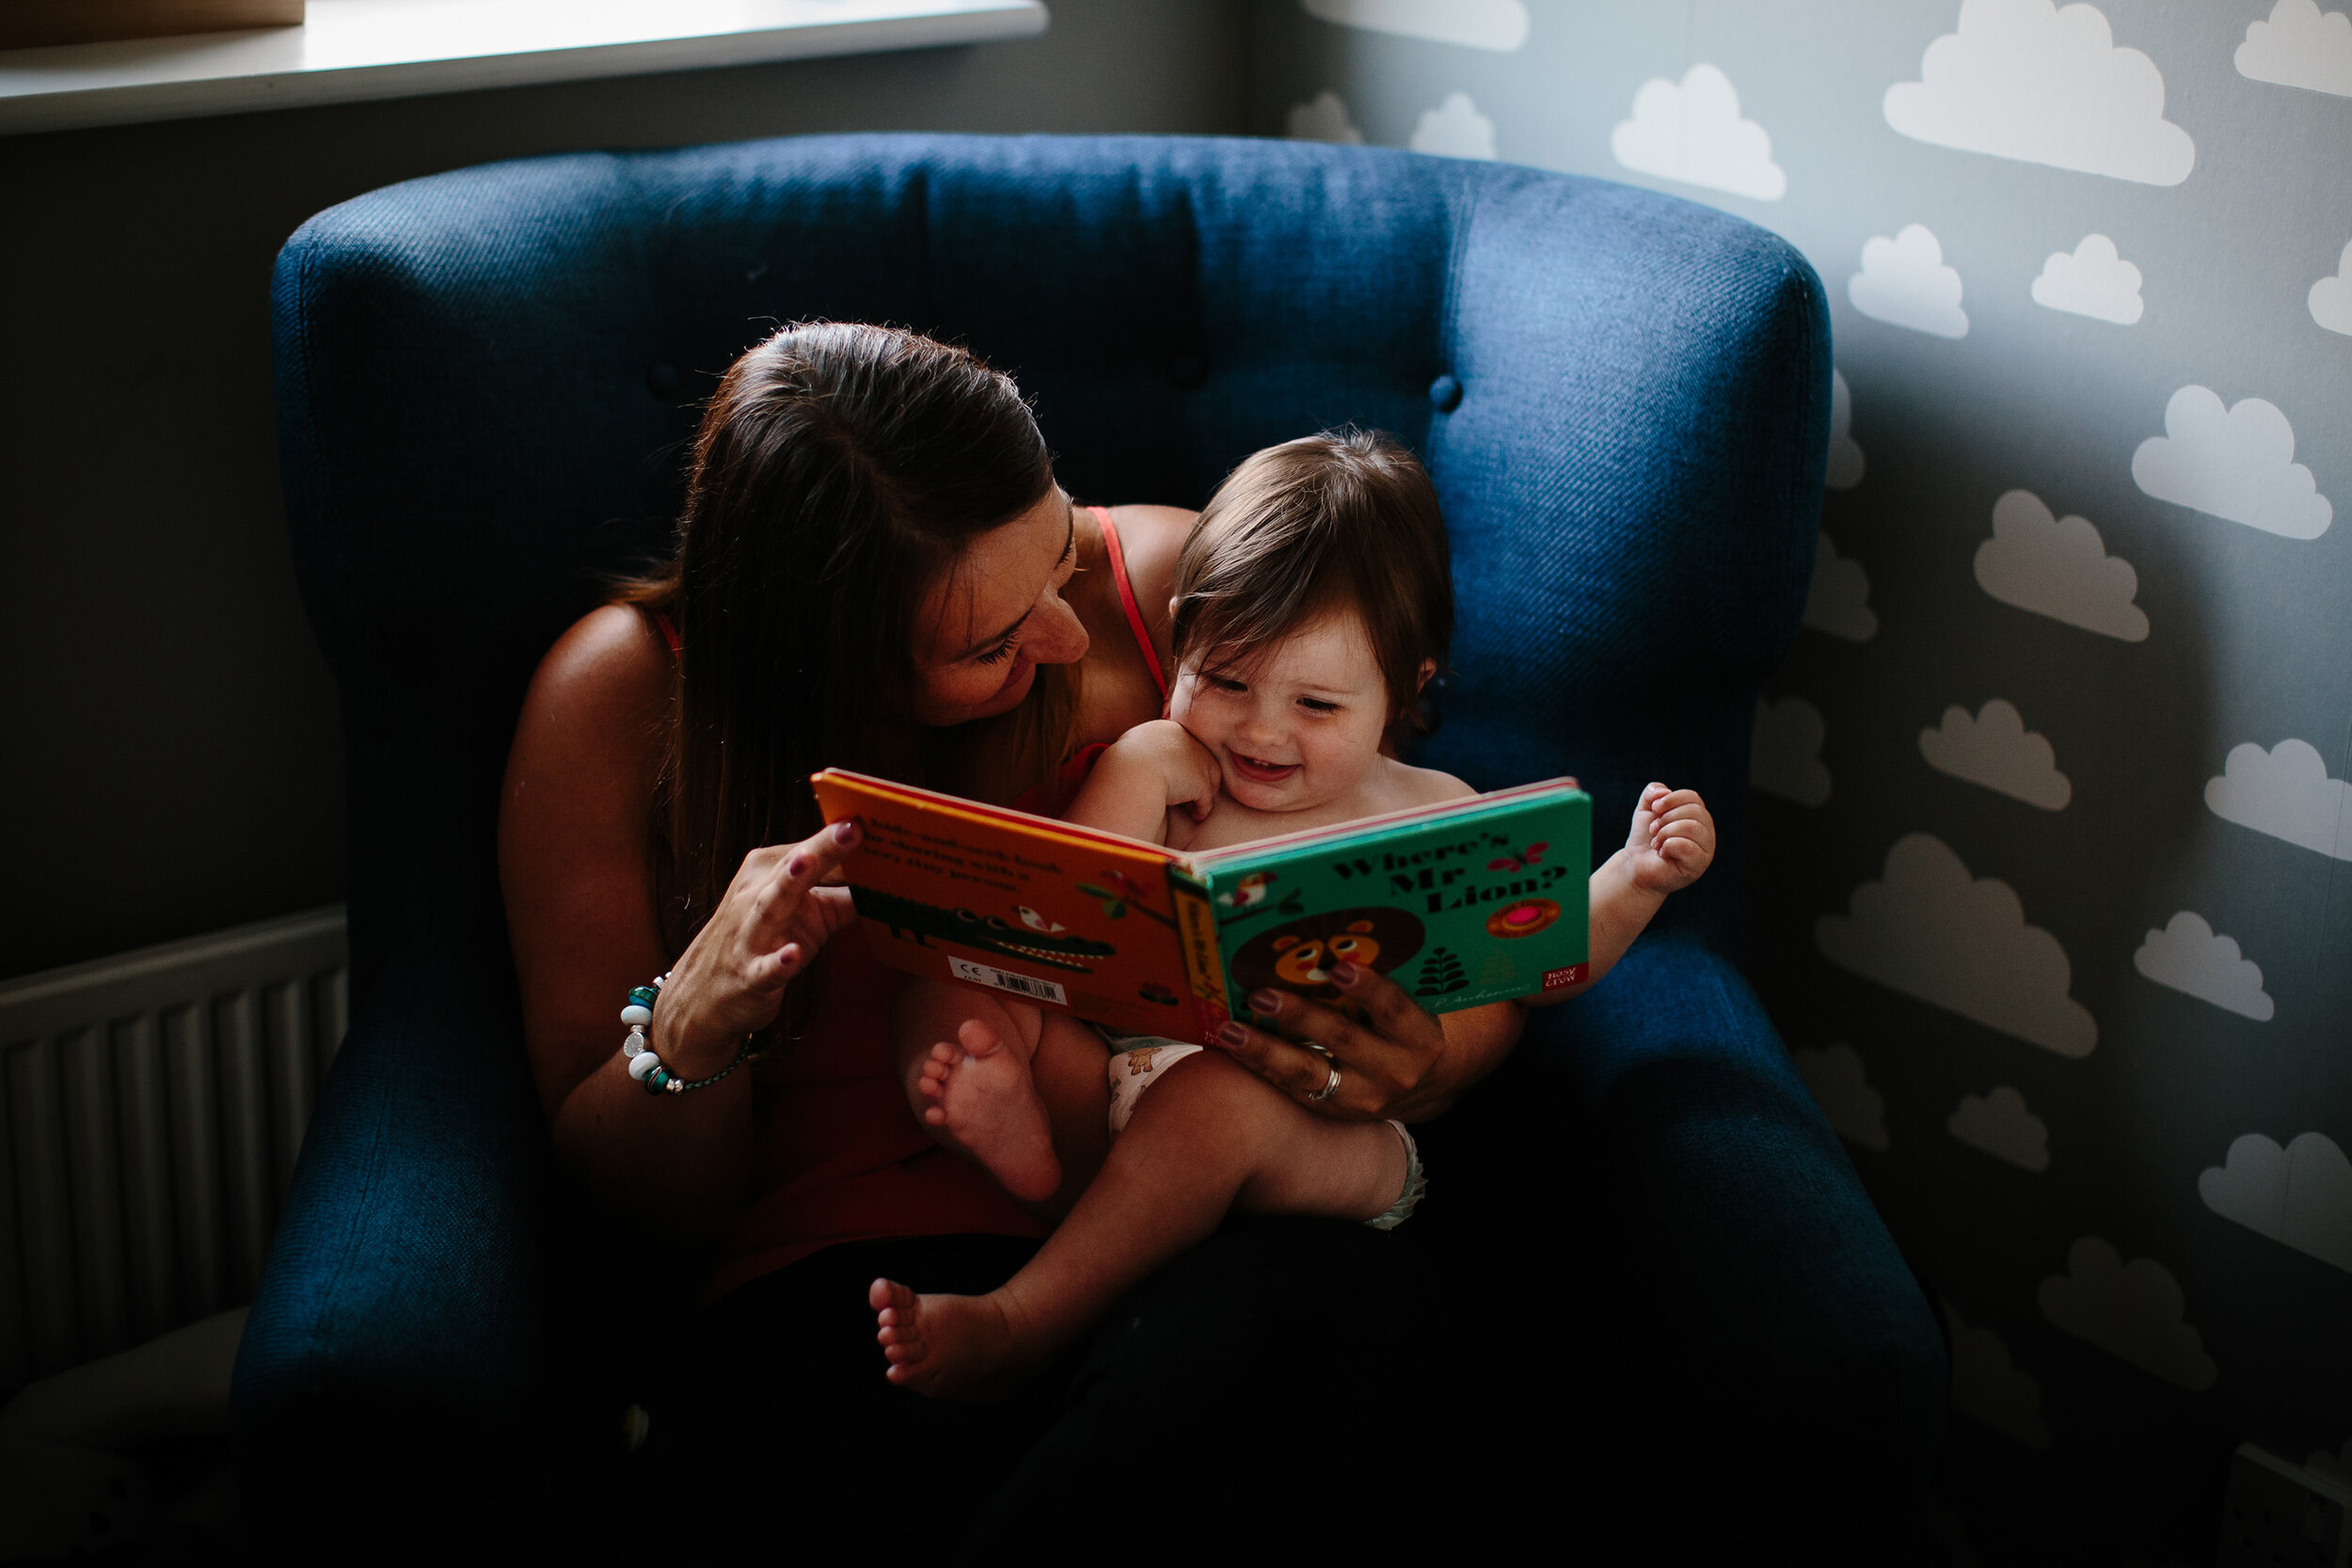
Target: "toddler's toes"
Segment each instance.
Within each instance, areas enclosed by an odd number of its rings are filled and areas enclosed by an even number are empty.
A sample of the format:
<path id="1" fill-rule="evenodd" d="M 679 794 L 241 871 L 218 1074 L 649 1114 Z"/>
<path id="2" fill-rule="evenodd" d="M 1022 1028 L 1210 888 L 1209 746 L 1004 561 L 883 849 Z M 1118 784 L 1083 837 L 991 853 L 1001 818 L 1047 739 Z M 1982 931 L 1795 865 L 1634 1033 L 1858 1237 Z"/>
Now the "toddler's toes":
<path id="1" fill-rule="evenodd" d="M 887 1365 L 885 1375 L 896 1381 L 903 1381 L 902 1368 L 910 1367 L 925 1359 L 929 1350 L 922 1335 L 918 1296 L 905 1286 L 886 1279 L 876 1279 L 868 1289 L 869 1306 L 877 1312 L 877 1342 L 882 1345 Z"/>
<path id="2" fill-rule="evenodd" d="M 1004 1042 L 994 1029 L 977 1019 L 966 1021 L 959 1029 L 959 1037 L 963 1053 L 977 1058 L 986 1058 L 995 1054 L 1004 1049 Z M 944 1043 L 934 1051 L 948 1048 Z"/>

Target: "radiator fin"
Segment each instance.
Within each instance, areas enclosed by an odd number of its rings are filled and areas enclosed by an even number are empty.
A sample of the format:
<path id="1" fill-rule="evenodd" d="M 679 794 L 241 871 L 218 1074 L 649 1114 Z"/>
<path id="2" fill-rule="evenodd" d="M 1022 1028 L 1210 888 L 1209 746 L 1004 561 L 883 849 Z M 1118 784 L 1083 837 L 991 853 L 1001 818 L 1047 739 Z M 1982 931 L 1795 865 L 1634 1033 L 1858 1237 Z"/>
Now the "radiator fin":
<path id="1" fill-rule="evenodd" d="M 318 1092 L 348 1022 L 343 911 L 339 906 L 0 984 L 0 1120 L 8 1147 L 0 1161 L 0 1398 L 27 1380 L 124 1348 L 251 1298 Z"/>

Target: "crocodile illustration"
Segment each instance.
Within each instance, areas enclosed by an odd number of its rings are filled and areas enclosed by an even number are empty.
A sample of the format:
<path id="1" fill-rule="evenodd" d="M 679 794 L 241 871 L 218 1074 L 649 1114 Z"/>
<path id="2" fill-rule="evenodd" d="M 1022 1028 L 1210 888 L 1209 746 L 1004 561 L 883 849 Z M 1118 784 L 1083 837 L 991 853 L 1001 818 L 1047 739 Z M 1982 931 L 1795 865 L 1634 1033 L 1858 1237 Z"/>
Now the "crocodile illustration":
<path id="1" fill-rule="evenodd" d="M 1072 935 L 1048 934 L 966 909 L 945 909 L 853 884 L 850 890 L 860 915 L 884 926 L 893 936 L 927 946 L 934 940 L 1081 974 L 1092 974 L 1090 966 L 1073 960 L 1080 957 L 1110 958 L 1117 950 L 1108 944 Z"/>

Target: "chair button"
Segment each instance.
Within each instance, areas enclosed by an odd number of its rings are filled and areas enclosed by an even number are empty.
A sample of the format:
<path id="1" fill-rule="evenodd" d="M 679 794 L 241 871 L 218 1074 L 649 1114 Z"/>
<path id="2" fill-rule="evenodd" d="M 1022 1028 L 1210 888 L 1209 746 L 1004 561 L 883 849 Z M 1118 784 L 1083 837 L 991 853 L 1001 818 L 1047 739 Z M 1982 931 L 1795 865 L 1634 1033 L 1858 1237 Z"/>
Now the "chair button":
<path id="1" fill-rule="evenodd" d="M 1173 356 L 1168 362 L 1167 369 L 1168 377 L 1173 387 L 1182 391 L 1195 390 L 1204 384 L 1207 377 L 1207 366 L 1204 358 L 1196 353 L 1184 353 Z"/>
<path id="2" fill-rule="evenodd" d="M 667 363 L 657 363 L 646 372 L 645 386 L 651 395 L 663 402 L 675 402 L 677 398 L 681 385 L 679 374 L 675 367 Z"/>
<path id="3" fill-rule="evenodd" d="M 1433 380 L 1428 388 L 1428 397 L 1432 405 L 1440 412 L 1451 413 L 1459 406 L 1465 393 L 1462 385 L 1452 373 L 1441 373 Z"/>

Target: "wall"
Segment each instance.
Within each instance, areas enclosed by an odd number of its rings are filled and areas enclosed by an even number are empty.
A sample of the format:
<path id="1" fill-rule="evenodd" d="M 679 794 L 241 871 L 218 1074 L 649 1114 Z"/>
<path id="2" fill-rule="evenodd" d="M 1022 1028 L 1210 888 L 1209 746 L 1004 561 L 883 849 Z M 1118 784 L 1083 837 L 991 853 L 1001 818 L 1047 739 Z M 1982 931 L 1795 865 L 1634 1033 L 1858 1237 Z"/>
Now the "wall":
<path id="1" fill-rule="evenodd" d="M 1799 244 L 1830 287 L 1841 379 L 1821 554 L 1808 626 L 1758 717 L 1755 976 L 1892 1227 L 1947 1312 L 1958 1353 L 1949 1502 L 1991 1560 L 2210 1557 L 2228 1451 L 2239 1440 L 2352 1465 L 2352 24 L 2302 0 L 1258 0 L 1251 37 L 1253 129 L 1518 161 L 1642 183 L 1744 214 Z M 1379 13 L 1421 38 L 1327 22 Z"/>
<path id="2" fill-rule="evenodd" d="M 1227 0 L 1055 0 L 1051 30 L 1036 40 L 0 139 L 0 527 L 13 585 L 0 627 L 0 978 L 335 899 L 342 890 L 342 757 L 335 695 L 298 604 L 284 540 L 271 421 L 266 298 L 270 263 L 282 239 L 310 213 L 387 182 L 494 159 L 582 147 L 673 145 L 825 130 L 1225 132 L 1240 129 L 1240 8 Z"/>

